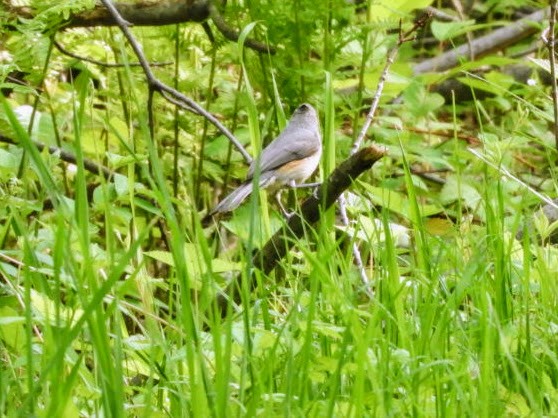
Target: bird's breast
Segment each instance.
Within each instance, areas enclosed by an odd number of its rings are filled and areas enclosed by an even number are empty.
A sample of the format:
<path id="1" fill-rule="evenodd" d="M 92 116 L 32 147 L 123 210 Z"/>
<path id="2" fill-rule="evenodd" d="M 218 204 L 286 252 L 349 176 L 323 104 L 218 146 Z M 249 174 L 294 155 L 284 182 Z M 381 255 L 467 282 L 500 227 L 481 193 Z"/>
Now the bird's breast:
<path id="1" fill-rule="evenodd" d="M 321 148 L 319 151 L 308 157 L 302 159 L 294 160 L 285 164 L 276 170 L 277 181 L 283 183 L 288 183 L 294 180 L 297 184 L 305 181 L 316 169 L 319 163 L 321 155 Z"/>

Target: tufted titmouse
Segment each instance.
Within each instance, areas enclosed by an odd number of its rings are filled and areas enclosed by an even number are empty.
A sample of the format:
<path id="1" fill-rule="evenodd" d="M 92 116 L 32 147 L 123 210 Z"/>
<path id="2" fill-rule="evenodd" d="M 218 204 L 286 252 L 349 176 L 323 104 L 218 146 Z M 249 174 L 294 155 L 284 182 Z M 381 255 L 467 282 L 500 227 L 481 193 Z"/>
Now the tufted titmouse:
<path id="1" fill-rule="evenodd" d="M 277 138 L 270 143 L 262 152 L 259 159 L 254 160 L 251 164 L 245 182 L 227 196 L 210 211 L 207 217 L 220 213 L 231 211 L 240 205 L 252 192 L 254 184 L 253 179 L 256 169 L 256 164 L 259 164 L 260 175 L 259 180 L 259 187 L 278 189 L 285 185 L 294 186 L 304 181 L 314 172 L 318 165 L 321 156 L 322 148 L 318 117 L 314 108 L 308 104 L 302 104 L 296 109 L 287 125 Z"/>

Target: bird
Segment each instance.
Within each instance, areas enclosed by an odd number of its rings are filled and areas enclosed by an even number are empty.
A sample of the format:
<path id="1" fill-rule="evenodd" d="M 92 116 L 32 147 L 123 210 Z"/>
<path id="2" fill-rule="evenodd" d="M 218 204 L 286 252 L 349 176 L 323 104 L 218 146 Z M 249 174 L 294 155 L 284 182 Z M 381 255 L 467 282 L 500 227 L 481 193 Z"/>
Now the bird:
<path id="1" fill-rule="evenodd" d="M 322 142 L 317 111 L 309 104 L 305 103 L 297 107 L 283 131 L 267 146 L 263 149 L 259 157 L 251 162 L 245 181 L 222 200 L 208 213 L 204 219 L 206 221 L 217 214 L 233 211 L 251 194 L 254 188 L 254 177 L 258 168 L 259 174 L 259 188 L 267 188 L 273 190 L 280 190 L 283 186 L 295 187 L 305 181 L 317 168 L 321 157 L 322 149 Z M 282 211 L 287 214 L 281 203 L 279 195 L 276 197 Z"/>

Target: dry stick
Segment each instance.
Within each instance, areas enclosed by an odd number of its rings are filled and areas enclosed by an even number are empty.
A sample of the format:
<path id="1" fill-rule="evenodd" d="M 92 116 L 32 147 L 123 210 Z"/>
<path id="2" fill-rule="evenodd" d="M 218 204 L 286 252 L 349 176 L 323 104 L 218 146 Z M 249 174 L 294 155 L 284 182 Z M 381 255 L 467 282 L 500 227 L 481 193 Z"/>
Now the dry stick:
<path id="1" fill-rule="evenodd" d="M 556 1 L 553 0 L 550 5 L 549 27 L 542 32 L 541 36 L 549 51 L 549 59 L 551 79 L 553 106 L 554 127 L 555 145 L 558 151 L 558 87 L 556 77 L 556 68 L 555 45 L 555 34 L 556 12 Z"/>
<path id="2" fill-rule="evenodd" d="M 186 109 L 192 113 L 199 115 L 196 110 L 193 109 L 189 107 L 185 107 L 186 105 L 180 101 L 175 99 L 167 93 L 165 91 L 161 91 L 162 96 L 169 102 L 180 108 L 185 109 Z"/>
<path id="3" fill-rule="evenodd" d="M 422 18 L 418 20 L 410 30 L 403 34 L 400 21 L 399 26 L 399 38 L 397 44 L 388 53 L 386 63 L 380 77 L 375 94 L 373 98 L 372 103 L 364 124 L 350 151 L 350 155 L 354 155 L 358 151 L 371 124 L 378 106 L 389 70 L 394 61 L 400 46 L 405 42 L 411 40 L 410 36 L 419 28 L 423 26 L 430 17 L 430 14 L 426 14 Z M 372 296 L 371 290 L 369 288 L 369 279 L 365 269 L 357 243 L 353 241 L 352 250 L 356 265 L 367 293 Z M 349 226 L 350 222 L 347 214 L 345 200 L 344 196 L 340 196 L 339 201 L 339 209 L 342 222 L 345 227 Z"/>
<path id="4" fill-rule="evenodd" d="M 176 24 L 187 22 L 204 22 L 209 16 L 209 0 L 168 0 L 162 1 L 142 0 L 131 2 L 119 1 L 116 5 L 120 15 L 130 22 L 137 26 L 158 26 Z M 94 8 L 70 14 L 67 19 L 63 22 L 64 28 L 108 26 L 114 25 L 114 18 L 101 4 L 95 4 Z M 18 17 L 31 20 L 38 16 L 36 8 L 25 6 L 19 6 L 12 4 L 17 2 L 4 0 L 0 3 L 7 12 Z"/>
<path id="5" fill-rule="evenodd" d="M 473 42 L 472 36 L 470 31 L 466 31 L 466 36 L 467 44 L 469 48 L 468 54 L 469 52 L 469 61 L 473 61 L 475 57 L 474 51 L 472 45 L 472 40 Z M 461 21 L 466 21 L 465 17 L 463 7 L 460 1 L 461 0 L 452 0 L 454 7 L 458 14 Z"/>
<path id="6" fill-rule="evenodd" d="M 378 82 L 376 92 L 373 98 L 371 106 L 366 118 L 364 125 L 354 143 L 350 152 L 350 155 L 354 155 L 358 150 L 370 126 L 375 113 L 377 109 L 387 76 L 389 69 L 393 63 L 397 54 L 399 44 L 389 51 L 387 60 Z M 365 287 L 365 290 L 370 297 L 372 297 L 372 291 L 369 284 L 370 281 L 366 272 L 358 246 L 356 242 L 353 242 L 352 247 L 353 256 L 362 281 Z M 349 226 L 350 222 L 347 214 L 344 195 L 339 201 L 339 209 L 342 223 L 345 227 Z"/>
<path id="7" fill-rule="evenodd" d="M 66 49 L 57 41 L 53 39 L 54 46 L 58 49 L 60 53 L 79 60 L 107 68 L 120 68 L 128 66 L 133 67 L 141 66 L 141 64 L 139 63 L 119 64 L 121 63 L 109 63 L 81 56 L 71 52 Z M 150 66 L 163 66 L 172 65 L 174 62 L 168 61 L 166 62 L 160 62 L 150 63 Z"/>
<path id="8" fill-rule="evenodd" d="M 424 11 L 428 13 L 438 20 L 446 22 L 455 22 L 460 20 L 459 18 L 444 12 L 434 7 L 430 6 L 429 6 L 424 9 Z"/>
<path id="9" fill-rule="evenodd" d="M 17 79 L 17 78 L 10 75 L 7 75 L 5 80 L 11 83 L 16 84 L 20 86 L 28 87 L 28 88 L 33 90 L 37 93 L 41 94 L 44 90 L 39 86 L 33 86 L 29 83 L 25 81 Z M 9 87 L 5 87 L 1 90 L 7 89 Z"/>
<path id="10" fill-rule="evenodd" d="M 472 41 L 471 45 L 466 44 L 433 58 L 422 62 L 413 67 L 414 74 L 420 74 L 435 71 L 441 72 L 452 68 L 458 65 L 464 57 L 467 57 L 470 47 L 472 47 L 472 52 L 477 59 L 494 51 L 499 50 L 537 32 L 538 28 L 534 23 L 541 22 L 549 15 L 549 8 L 545 8 L 531 14 L 520 20 Z"/>
<path id="11" fill-rule="evenodd" d="M 471 135 L 458 133 L 457 135 L 453 132 L 444 131 L 440 130 L 433 130 L 425 129 L 414 127 L 406 126 L 400 127 L 395 125 L 386 126 L 387 129 L 391 129 L 401 131 L 407 131 L 420 134 L 424 134 L 430 136 L 435 136 L 442 137 L 448 139 L 453 139 L 457 137 L 457 139 L 467 142 L 467 144 L 472 145 L 480 145 L 481 141 L 476 137 Z"/>
<path id="12" fill-rule="evenodd" d="M 130 23 L 124 20 L 114 6 L 111 0 L 101 0 L 113 17 L 117 25 L 121 30 L 132 48 L 143 70 L 150 88 L 151 89 L 160 93 L 166 92 L 177 100 L 174 104 L 178 104 L 184 109 L 202 116 L 208 120 L 224 135 L 232 142 L 248 163 L 252 163 L 252 158 L 240 143 L 234 136 L 217 118 L 196 102 L 173 88 L 160 81 L 153 73 L 144 55 L 141 47 L 129 30 Z"/>
<path id="13" fill-rule="evenodd" d="M 61 160 L 68 163 L 77 164 L 77 157 L 71 152 L 55 146 L 48 146 L 42 142 L 33 141 L 34 145 L 41 151 L 46 148 L 50 154 L 58 155 Z M 110 169 L 94 161 L 84 158 L 83 160 L 84 168 L 91 173 L 101 176 L 107 179 L 113 176 L 114 174 Z M 0 142 L 7 143 L 15 145 L 19 145 L 18 141 L 0 134 Z"/>
<path id="14" fill-rule="evenodd" d="M 285 256 L 294 244 L 296 239 L 304 235 L 305 226 L 314 224 L 319 220 L 320 214 L 332 206 L 343 192 L 364 172 L 369 169 L 387 153 L 384 148 L 373 145 L 362 149 L 341 163 L 319 187 L 315 193 L 304 201 L 301 206 L 300 214 L 296 213 L 289 219 L 288 223 L 276 232 L 263 248 L 257 251 L 252 260 L 254 267 L 260 270 L 265 274 L 269 274 Z M 222 315 L 226 314 L 230 299 L 239 303 L 240 294 L 239 276 L 228 285 L 226 290 L 217 296 L 217 304 Z M 250 286 L 255 287 L 255 277 L 250 277 Z"/>
<path id="15" fill-rule="evenodd" d="M 390 68 L 396 57 L 400 46 L 404 43 L 413 40 L 412 34 L 418 29 L 423 26 L 430 17 L 430 14 L 425 14 L 415 23 L 411 29 L 403 33 L 401 27 L 401 20 L 400 22 L 398 43 L 388 52 L 386 63 L 380 77 L 375 94 L 364 124 L 357 138 L 354 142 L 351 151 L 351 155 L 357 152 L 361 145 L 374 117 L 376 111 L 379 104 L 387 76 Z"/>
<path id="16" fill-rule="evenodd" d="M 157 26 L 183 23 L 186 22 L 204 22 L 209 16 L 209 0 L 167 0 L 163 1 L 143 0 L 131 2 L 121 1 L 116 2 L 115 8 L 124 19 L 137 26 Z M 69 27 L 78 27 L 109 26 L 114 24 L 113 14 L 109 9 L 109 14 L 101 5 L 96 4 L 94 9 L 85 11 L 71 16 L 68 22 Z"/>
<path id="17" fill-rule="evenodd" d="M 399 42 L 396 47 L 392 48 L 388 53 L 387 59 L 383 70 L 379 79 L 375 94 L 364 124 L 357 138 L 354 142 L 350 153 L 351 155 L 357 152 L 361 145 L 374 117 L 376 111 L 381 97 L 389 69 L 393 63 L 398 52 Z"/>
<path id="18" fill-rule="evenodd" d="M 355 240 L 352 244 L 352 249 L 353 255 L 361 280 L 364 285 L 364 290 L 371 299 L 374 295 L 370 287 L 370 281 L 363 262 L 361 253 Z M 350 223 L 346 208 L 346 203 L 345 194 L 340 194 L 338 201 L 339 207 L 339 211 L 341 219 L 343 226 L 348 227 Z"/>
<path id="19" fill-rule="evenodd" d="M 159 26 L 192 22 L 200 23 L 207 28 L 207 18 L 210 17 L 225 38 L 232 41 L 238 41 L 239 32 L 230 27 L 213 5 L 214 0 L 198 0 L 194 1 L 176 0 L 155 1 L 151 0 L 130 2 L 117 2 L 116 8 L 124 19 L 136 26 Z M 64 22 L 66 27 L 89 27 L 114 25 L 114 20 L 104 7 L 98 4 L 92 9 L 73 14 Z M 27 6 L 15 6 L 7 3 L 6 10 L 20 18 L 32 19 L 37 16 L 35 10 Z M 276 49 L 253 39 L 247 38 L 244 45 L 259 52 L 274 54 Z M 210 41 L 214 42 L 211 33 L 206 31 Z"/>
<path id="20" fill-rule="evenodd" d="M 211 2 L 210 7 L 210 15 L 213 22 L 217 28 L 226 39 L 233 41 L 238 41 L 240 35 L 239 32 L 231 28 L 223 18 L 216 6 Z M 272 55 L 276 53 L 276 49 L 270 46 L 263 43 L 257 41 L 253 39 L 248 38 L 244 41 L 244 45 L 250 48 L 259 52 L 266 52 Z"/>

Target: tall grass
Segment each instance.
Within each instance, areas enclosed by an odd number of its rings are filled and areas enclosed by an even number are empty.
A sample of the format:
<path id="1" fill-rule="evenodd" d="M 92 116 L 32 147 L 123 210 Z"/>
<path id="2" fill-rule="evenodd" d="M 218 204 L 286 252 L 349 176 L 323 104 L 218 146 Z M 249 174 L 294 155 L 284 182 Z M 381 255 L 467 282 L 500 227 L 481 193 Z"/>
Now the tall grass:
<path id="1" fill-rule="evenodd" d="M 295 239 L 292 250 L 270 276 L 253 270 L 252 253 L 283 221 L 263 193 L 254 195 L 230 220 L 203 230 L 193 190 L 203 189 L 183 166 L 170 159 L 158 129 L 167 107 L 155 96 L 155 132 L 150 131 L 145 92 L 132 68 L 124 69 L 118 81 L 135 120 L 121 126 L 114 125 L 108 109 L 105 120 L 96 113 L 87 73 L 75 81 L 71 112 L 71 145 L 77 156 L 70 196 L 64 194 L 59 160 L 39 151 L 5 99 L 2 107 L 21 146 L 27 154 L 19 192 L 5 198 L 0 233 L 5 245 L 0 251 L 2 365 L 0 369 L 0 407 L 6 416 L 196 416 L 440 417 L 551 416 L 558 414 L 558 340 L 557 295 L 558 251 L 551 245 L 541 245 L 531 233 L 515 239 L 517 228 L 531 215 L 527 199 L 517 200 L 519 185 L 504 175 L 509 160 L 495 158 L 498 140 L 481 151 L 491 165 L 469 154 L 457 137 L 445 144 L 432 144 L 406 131 L 388 135 L 379 126 L 376 139 L 390 148 L 391 156 L 353 185 L 349 210 L 354 226 L 338 228 L 334 209 L 323 215 L 319 225 L 307 225 L 304 238 Z M 255 149 L 276 130 L 270 120 L 284 121 L 280 89 L 271 58 L 259 60 L 257 68 L 235 55 L 243 80 L 240 100 L 244 113 L 232 115 L 249 126 L 243 139 Z M 321 111 L 325 147 L 320 176 L 326 177 L 350 148 L 349 136 L 341 132 L 341 117 L 357 114 L 363 103 L 338 103 L 331 69 L 336 61 L 330 32 L 323 50 L 329 67 L 321 73 L 321 93 L 287 99 L 312 102 Z M 84 152 L 91 130 L 101 121 L 112 145 L 100 153 L 120 151 L 125 174 L 94 184 L 84 168 Z M 444 187 L 426 185 L 412 170 L 430 146 L 452 171 Z M 239 276 L 240 302 L 222 319 L 214 303 L 216 294 Z M 259 109 L 259 94 L 253 84 L 260 71 L 268 75 L 262 91 L 270 92 L 276 109 Z M 365 288 L 353 259 L 353 243 L 363 255 L 371 287 Z M 404 223 L 412 239 L 409 247 L 400 246 L 392 222 Z M 482 136 L 497 130 L 479 109 L 477 116 Z M 436 221 L 445 221 L 442 232 L 430 225 L 432 205 L 438 208 Z M 301 71 L 298 75 L 303 93 L 314 80 Z M 512 151 L 526 151 L 522 127 L 517 128 L 523 139 L 511 144 Z M 293 56 L 304 62 L 307 46 L 300 43 Z M 452 125 L 457 133 L 459 123 L 455 104 Z M 191 152 L 173 158 L 197 158 L 194 146 Z M 383 228 L 369 227 L 375 218 Z M 361 40 L 368 43 L 369 27 Z M 382 200 L 381 208 L 369 203 Z M 297 203 L 305 191 L 297 191 Z"/>

